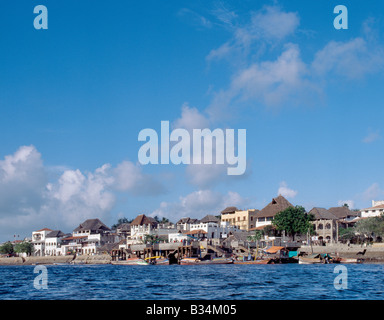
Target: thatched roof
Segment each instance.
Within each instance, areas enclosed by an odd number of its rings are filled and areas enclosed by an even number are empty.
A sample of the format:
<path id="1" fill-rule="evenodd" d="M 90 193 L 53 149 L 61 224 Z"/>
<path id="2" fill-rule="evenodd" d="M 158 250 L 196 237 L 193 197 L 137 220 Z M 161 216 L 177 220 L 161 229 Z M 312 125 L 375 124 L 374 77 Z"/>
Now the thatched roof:
<path id="1" fill-rule="evenodd" d="M 131 222 L 130 226 L 148 225 L 157 226 L 157 223 L 155 219 L 151 217 L 147 217 L 146 215 L 142 214 L 138 216 Z"/>
<path id="2" fill-rule="evenodd" d="M 200 222 L 205 223 L 213 222 L 216 223 L 220 223 L 220 219 L 212 215 L 208 215 L 206 216 L 200 220 Z"/>
<path id="3" fill-rule="evenodd" d="M 54 238 L 58 237 L 57 238 L 66 236 L 66 234 L 65 234 L 59 230 L 55 230 L 53 231 L 52 231 L 46 235 L 46 238 Z"/>
<path id="4" fill-rule="evenodd" d="M 110 231 L 110 228 L 109 228 L 103 223 L 98 219 L 88 219 L 82 223 L 75 229 L 73 230 L 76 232 L 84 230 L 97 231 Z"/>
<path id="5" fill-rule="evenodd" d="M 238 208 L 236 207 L 228 207 L 221 211 L 222 214 L 235 213 L 233 212 L 238 211 Z"/>
<path id="6" fill-rule="evenodd" d="M 194 224 L 199 223 L 199 220 L 198 219 L 186 217 L 187 218 L 181 218 L 179 221 L 178 220 L 176 224 L 183 224 L 187 223 L 190 224 Z"/>
<path id="7" fill-rule="evenodd" d="M 332 213 L 334 215 L 339 219 L 344 219 L 348 217 L 349 216 L 353 216 L 357 217 L 359 214 L 356 212 L 351 211 L 348 207 L 344 206 L 340 207 L 333 207 L 328 209 L 328 211 Z"/>
<path id="8" fill-rule="evenodd" d="M 278 213 L 284 210 L 289 207 L 293 207 L 293 205 L 281 195 L 277 197 L 272 199 L 272 201 L 265 207 L 259 212 L 257 213 L 257 217 L 273 217 Z"/>
<path id="9" fill-rule="evenodd" d="M 329 211 L 327 210 L 328 209 L 315 207 L 309 211 L 309 214 L 313 214 L 316 221 L 317 220 L 338 220 L 339 218 Z"/>

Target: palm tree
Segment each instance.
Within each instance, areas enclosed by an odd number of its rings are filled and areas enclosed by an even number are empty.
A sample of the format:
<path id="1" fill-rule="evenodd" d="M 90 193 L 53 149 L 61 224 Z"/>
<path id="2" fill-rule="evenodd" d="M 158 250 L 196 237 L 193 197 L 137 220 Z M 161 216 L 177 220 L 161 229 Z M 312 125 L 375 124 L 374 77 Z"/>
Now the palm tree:
<path id="1" fill-rule="evenodd" d="M 255 230 L 255 234 L 252 236 L 250 236 L 249 235 L 248 240 L 256 242 L 256 258 L 258 254 L 259 243 L 260 238 L 261 239 L 263 235 L 263 231 L 261 230 Z"/>

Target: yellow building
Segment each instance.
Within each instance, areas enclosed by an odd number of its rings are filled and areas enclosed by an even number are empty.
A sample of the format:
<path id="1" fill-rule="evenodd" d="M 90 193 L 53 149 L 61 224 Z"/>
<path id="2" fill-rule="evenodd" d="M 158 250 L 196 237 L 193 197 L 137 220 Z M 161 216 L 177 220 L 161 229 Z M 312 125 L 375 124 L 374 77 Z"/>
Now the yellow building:
<path id="1" fill-rule="evenodd" d="M 223 222 L 227 222 L 231 225 L 237 226 L 239 229 L 243 230 L 248 231 L 256 226 L 256 216 L 258 211 L 259 213 L 259 210 L 253 209 L 244 210 L 240 210 L 235 207 L 228 207 L 222 211 L 221 214 L 221 221 Z"/>

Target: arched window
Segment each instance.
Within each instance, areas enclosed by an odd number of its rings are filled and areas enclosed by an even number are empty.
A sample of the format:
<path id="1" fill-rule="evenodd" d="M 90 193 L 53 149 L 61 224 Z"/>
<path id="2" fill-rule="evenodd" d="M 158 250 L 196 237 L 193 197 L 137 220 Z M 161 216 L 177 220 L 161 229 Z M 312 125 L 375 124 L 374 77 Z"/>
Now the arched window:
<path id="1" fill-rule="evenodd" d="M 323 224 L 319 224 L 318 227 L 319 230 L 322 230 L 323 228 Z"/>

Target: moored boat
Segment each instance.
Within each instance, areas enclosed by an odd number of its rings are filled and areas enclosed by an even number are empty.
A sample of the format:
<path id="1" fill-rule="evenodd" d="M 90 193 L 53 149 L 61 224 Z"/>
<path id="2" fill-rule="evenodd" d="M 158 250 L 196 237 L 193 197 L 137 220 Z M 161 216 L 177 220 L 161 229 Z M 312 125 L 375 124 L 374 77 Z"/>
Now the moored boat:
<path id="1" fill-rule="evenodd" d="M 238 260 L 236 260 L 235 259 L 234 264 L 239 264 L 243 265 L 245 264 L 250 265 L 259 264 L 270 264 L 272 263 L 272 259 L 258 259 L 256 260 L 244 261 Z"/>
<path id="2" fill-rule="evenodd" d="M 116 261 L 112 261 L 111 264 L 116 265 L 148 265 L 150 264 L 146 261 L 142 259 L 138 258 L 129 258 L 125 260 Z"/>
<path id="3" fill-rule="evenodd" d="M 180 265 L 201 265 L 220 264 L 232 264 L 234 263 L 232 259 L 228 258 L 215 258 L 211 260 L 201 260 L 197 258 L 184 258 L 180 260 Z"/>
<path id="4" fill-rule="evenodd" d="M 299 258 L 299 264 L 315 264 L 322 263 L 321 255 L 319 254 L 313 254 L 305 257 L 301 256 Z"/>

